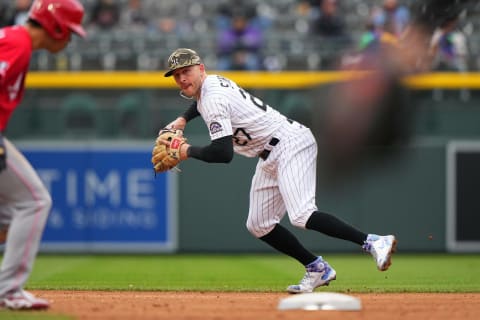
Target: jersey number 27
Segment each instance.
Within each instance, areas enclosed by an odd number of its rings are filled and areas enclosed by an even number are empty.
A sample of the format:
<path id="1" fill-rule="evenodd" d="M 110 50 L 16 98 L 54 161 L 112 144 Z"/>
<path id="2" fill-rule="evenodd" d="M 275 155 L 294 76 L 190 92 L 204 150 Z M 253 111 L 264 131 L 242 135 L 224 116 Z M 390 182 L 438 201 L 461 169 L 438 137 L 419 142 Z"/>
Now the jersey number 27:
<path id="1" fill-rule="evenodd" d="M 237 128 L 234 133 L 233 138 L 234 143 L 241 146 L 245 146 L 251 139 L 252 141 L 251 137 L 248 133 L 244 128 Z M 239 87 L 239 91 L 243 98 L 247 100 L 249 99 L 254 105 L 264 111 L 268 111 L 267 110 L 268 105 L 266 104 L 260 99 L 250 94 L 244 90 L 240 88 Z"/>

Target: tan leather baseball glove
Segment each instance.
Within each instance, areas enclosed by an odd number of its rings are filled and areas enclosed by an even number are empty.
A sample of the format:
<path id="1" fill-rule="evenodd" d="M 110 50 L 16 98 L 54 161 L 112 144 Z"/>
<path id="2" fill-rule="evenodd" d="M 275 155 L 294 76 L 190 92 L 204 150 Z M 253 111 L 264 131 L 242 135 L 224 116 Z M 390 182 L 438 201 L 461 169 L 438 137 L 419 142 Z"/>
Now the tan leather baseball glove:
<path id="1" fill-rule="evenodd" d="M 159 173 L 164 172 L 170 170 L 178 165 L 180 161 L 180 149 L 183 144 L 187 142 L 187 138 L 183 137 L 183 133 L 181 130 L 177 130 L 163 129 L 159 133 L 152 151 L 152 159 L 151 159 L 155 173 Z"/>

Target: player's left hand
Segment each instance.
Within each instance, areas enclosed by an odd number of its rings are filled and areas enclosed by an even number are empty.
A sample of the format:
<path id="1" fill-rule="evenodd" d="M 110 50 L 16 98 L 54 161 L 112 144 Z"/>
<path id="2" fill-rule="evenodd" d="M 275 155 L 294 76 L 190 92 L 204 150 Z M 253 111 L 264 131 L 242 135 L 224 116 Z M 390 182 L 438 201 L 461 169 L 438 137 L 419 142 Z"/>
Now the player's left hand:
<path id="1" fill-rule="evenodd" d="M 155 145 L 152 151 L 152 159 L 151 159 L 155 173 L 159 173 L 164 172 L 176 167 L 179 162 L 186 159 L 186 148 L 185 148 L 187 139 L 183 135 L 183 131 L 165 130 L 160 131 L 159 135 L 155 141 Z"/>
<path id="2" fill-rule="evenodd" d="M 3 136 L 0 132 L 0 172 L 6 169 L 7 164 L 6 159 L 7 155 L 6 152 L 6 148 Z"/>

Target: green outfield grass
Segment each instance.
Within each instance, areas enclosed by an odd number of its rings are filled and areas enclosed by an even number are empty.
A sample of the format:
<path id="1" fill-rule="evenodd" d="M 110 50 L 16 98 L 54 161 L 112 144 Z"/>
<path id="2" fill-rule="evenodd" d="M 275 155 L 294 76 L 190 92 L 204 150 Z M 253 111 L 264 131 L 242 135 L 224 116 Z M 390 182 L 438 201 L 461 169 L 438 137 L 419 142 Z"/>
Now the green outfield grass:
<path id="1" fill-rule="evenodd" d="M 283 292 L 288 284 L 298 283 L 305 269 L 292 259 L 281 255 L 187 255 L 179 255 L 117 256 L 42 255 L 37 258 L 35 266 L 26 288 L 38 290 L 106 290 L 217 291 L 252 291 Z M 391 269 L 385 272 L 377 272 L 373 259 L 367 254 L 328 254 L 324 256 L 337 271 L 337 279 L 328 287 L 328 291 L 351 293 L 382 292 L 480 292 L 480 255 L 413 254 L 395 254 Z M 46 314 L 41 312 L 30 312 L 0 310 L 0 319 L 31 320 L 73 320 L 71 316 Z"/>
<path id="2" fill-rule="evenodd" d="M 42 255 L 38 257 L 32 274 L 27 285 L 27 289 L 92 290 L 150 290 L 225 291 L 264 291 L 281 292 L 290 284 L 297 283 L 303 275 L 305 269 L 294 260 L 282 255 L 198 255 L 188 255 L 184 255 L 112 256 Z M 480 292 L 480 255 L 414 254 L 394 254 L 392 267 L 386 272 L 377 271 L 373 260 L 368 254 L 328 254 L 324 256 L 337 271 L 337 279 L 329 286 L 328 291 L 346 292 Z"/>

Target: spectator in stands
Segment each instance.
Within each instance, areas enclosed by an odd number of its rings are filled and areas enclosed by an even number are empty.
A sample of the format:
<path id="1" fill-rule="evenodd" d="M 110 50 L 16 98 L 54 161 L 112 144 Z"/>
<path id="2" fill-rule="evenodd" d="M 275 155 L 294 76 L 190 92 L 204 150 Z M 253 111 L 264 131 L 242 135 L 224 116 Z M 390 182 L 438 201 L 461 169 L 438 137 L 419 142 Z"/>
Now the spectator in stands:
<path id="1" fill-rule="evenodd" d="M 351 40 L 349 32 L 346 29 L 346 25 L 343 14 L 340 9 L 338 0 L 317 0 L 318 6 L 316 7 L 312 5 L 312 13 L 316 13 L 311 19 L 309 29 L 309 35 L 320 37 L 319 44 L 319 51 L 321 55 L 321 68 L 329 70 L 337 68 L 341 58 L 339 53 L 351 48 Z"/>
<path id="2" fill-rule="evenodd" d="M 152 19 L 152 27 L 150 31 L 159 33 L 165 36 L 166 35 L 174 36 L 178 39 L 184 39 L 192 36 L 192 34 L 194 31 L 191 21 L 187 21 L 186 19 L 177 19 L 176 16 L 166 15 L 162 15 L 156 17 Z M 196 40 L 201 40 L 200 38 Z"/>
<path id="3" fill-rule="evenodd" d="M 320 10 L 320 7 L 322 3 L 322 0 L 297 0 L 294 6 L 296 16 L 301 17 L 307 18 L 309 20 L 318 18 Z"/>
<path id="4" fill-rule="evenodd" d="M 447 19 L 435 32 L 432 37 L 431 45 L 431 49 L 433 61 L 432 69 L 434 70 L 466 72 L 468 68 L 467 58 L 468 58 L 467 40 L 465 35 L 458 27 L 458 16 L 453 16 Z"/>
<path id="5" fill-rule="evenodd" d="M 368 22 L 366 28 L 366 32 L 361 35 L 359 43 L 358 48 L 360 52 L 376 52 L 380 50 L 386 46 L 396 46 L 398 39 L 396 36 L 389 32 L 382 29 L 375 28 L 374 22 Z"/>
<path id="6" fill-rule="evenodd" d="M 157 21 L 159 31 L 165 34 L 168 34 L 177 32 L 177 24 L 175 18 L 167 16 L 158 19 L 158 23 Z"/>
<path id="7" fill-rule="evenodd" d="M 361 35 L 357 46 L 351 52 L 344 55 L 341 61 L 341 68 L 348 69 L 353 65 L 355 69 L 358 66 L 368 66 L 370 65 L 381 57 L 389 56 L 392 52 L 398 52 L 399 48 L 399 39 L 394 35 L 382 29 L 376 28 L 373 21 L 369 20 L 366 25 L 366 31 Z"/>
<path id="8" fill-rule="evenodd" d="M 315 20 L 312 21 L 311 29 L 311 33 L 325 37 L 346 37 L 345 26 L 345 22 L 338 9 L 338 0 L 320 0 L 320 8 L 318 16 Z"/>
<path id="9" fill-rule="evenodd" d="M 468 71 L 468 52 L 466 35 L 458 28 L 459 20 L 458 15 L 454 15 L 446 19 L 434 33 L 430 45 L 430 52 L 432 60 L 432 64 L 431 67 L 433 71 L 437 71 L 464 72 Z M 463 88 L 458 91 L 459 97 L 462 101 L 468 101 L 471 95 L 470 90 L 466 88 Z M 433 98 L 436 100 L 442 100 L 446 92 L 446 91 L 439 88 L 433 89 Z"/>
<path id="10" fill-rule="evenodd" d="M 13 5 L 9 10 L 7 6 L 3 9 L 7 10 L 4 17 L 4 21 L 5 25 L 23 25 L 26 21 L 28 17 L 28 13 L 32 2 L 32 0 L 15 0 Z"/>
<path id="11" fill-rule="evenodd" d="M 120 8 L 117 2 L 113 0 L 97 0 L 97 1 L 92 8 L 90 15 L 90 26 L 98 28 L 104 30 L 109 30 L 118 25 L 120 18 Z"/>
<path id="12" fill-rule="evenodd" d="M 228 3 L 223 3 L 218 6 L 217 11 L 215 18 L 215 26 L 217 30 L 229 29 L 231 27 L 231 23 L 233 11 L 237 12 L 241 12 L 246 15 L 250 14 L 250 12 L 247 13 L 248 9 L 245 6 L 241 0 L 233 6 Z"/>
<path id="13" fill-rule="evenodd" d="M 126 6 L 122 9 L 120 17 L 120 26 L 130 30 L 132 29 L 142 31 L 146 30 L 149 26 L 150 20 L 149 22 L 149 17 L 147 13 L 147 9 L 143 5 L 143 0 L 128 0 Z"/>
<path id="14" fill-rule="evenodd" d="M 261 29 L 250 23 L 250 18 L 244 11 L 240 11 L 234 13 L 230 21 L 230 26 L 226 29 L 220 29 L 217 40 L 218 58 L 218 63 L 217 68 L 220 70 L 257 70 L 262 69 L 261 47 L 263 42 L 263 35 Z"/>
<path id="15" fill-rule="evenodd" d="M 396 36 L 400 36 L 405 29 L 410 19 L 410 14 L 408 9 L 404 6 L 399 4 L 397 0 L 384 0 L 382 7 L 374 7 L 372 11 L 372 20 L 376 28 L 381 30 L 386 31 Z"/>

